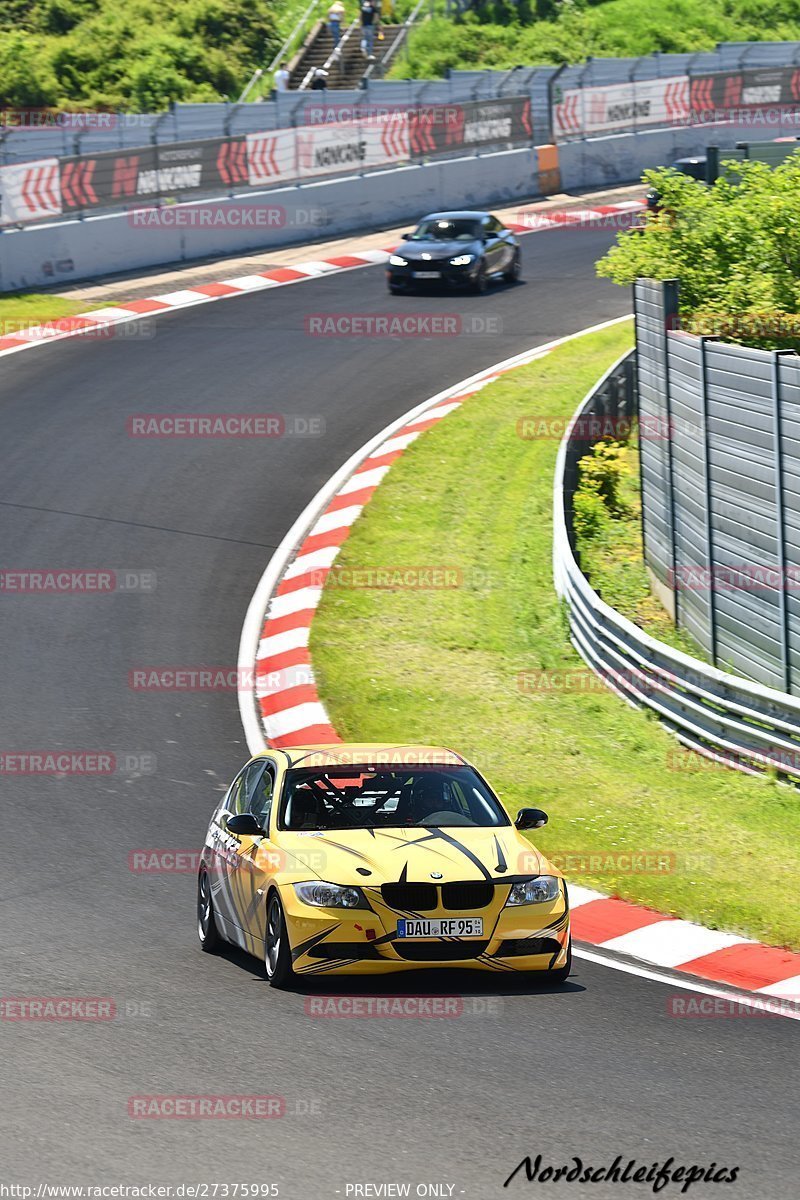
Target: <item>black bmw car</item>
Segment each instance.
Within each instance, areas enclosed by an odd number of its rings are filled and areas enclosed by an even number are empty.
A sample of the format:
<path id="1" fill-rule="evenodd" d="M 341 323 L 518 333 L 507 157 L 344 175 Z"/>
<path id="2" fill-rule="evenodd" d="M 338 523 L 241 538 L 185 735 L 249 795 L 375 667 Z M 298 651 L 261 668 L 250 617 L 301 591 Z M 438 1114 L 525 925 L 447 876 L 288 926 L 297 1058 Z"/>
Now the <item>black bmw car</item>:
<path id="1" fill-rule="evenodd" d="M 412 232 L 403 235 L 404 244 L 390 255 L 387 268 L 387 280 L 390 293 L 397 294 L 417 286 L 433 283 L 465 288 L 478 292 L 484 292 L 490 277 L 500 275 L 507 283 L 519 280 L 521 272 L 521 255 L 518 239 L 491 213 L 472 211 L 435 213 L 426 216 Z"/>

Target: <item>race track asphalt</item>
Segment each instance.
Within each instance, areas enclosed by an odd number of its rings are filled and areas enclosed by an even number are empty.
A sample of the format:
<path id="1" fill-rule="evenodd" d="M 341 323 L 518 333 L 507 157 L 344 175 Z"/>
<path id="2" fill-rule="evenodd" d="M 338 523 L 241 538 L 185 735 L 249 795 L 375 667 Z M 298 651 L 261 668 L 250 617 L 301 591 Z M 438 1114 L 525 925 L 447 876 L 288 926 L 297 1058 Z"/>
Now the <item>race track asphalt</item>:
<path id="1" fill-rule="evenodd" d="M 464 1014 L 450 1019 L 340 1019 L 309 1016 L 306 993 L 270 991 L 256 963 L 237 954 L 202 956 L 195 941 L 193 874 L 145 875 L 128 869 L 129 853 L 144 848 L 198 849 L 215 799 L 247 754 L 234 693 L 155 694 L 131 689 L 128 672 L 140 666 L 235 666 L 243 614 L 265 564 L 291 522 L 330 474 L 373 433 L 432 393 L 506 356 L 628 311 L 628 293 L 594 277 L 592 265 L 611 235 L 580 228 L 533 234 L 524 239 L 525 283 L 478 298 L 389 298 L 378 267 L 174 313 L 149 324 L 152 336 L 70 341 L 7 357 L 0 364 L 0 570 L 59 569 L 155 572 L 155 590 L 90 596 L 0 595 L 2 750 L 99 750 L 144 770 L 85 777 L 0 776 L 4 824 L 0 890 L 0 995 L 113 997 L 119 1016 L 110 1022 L 0 1022 L 0 1184 L 277 1184 L 284 1200 L 373 1195 L 357 1184 L 445 1184 L 440 1195 L 486 1200 L 505 1195 L 649 1196 L 651 1185 L 503 1182 L 527 1153 L 555 1166 L 577 1157 L 600 1168 L 616 1158 L 739 1167 L 739 1183 L 694 1185 L 688 1195 L 780 1200 L 798 1196 L 796 1022 L 780 1019 L 675 1019 L 667 1009 L 678 989 L 581 960 L 564 992 L 533 991 L 486 976 L 402 976 L 369 983 L 315 983 L 309 994 L 462 994 Z M 128 437 L 125 421 L 136 413 L 278 412 L 325 419 L 325 436 L 258 440 L 147 440 Z M 442 312 L 500 319 L 496 332 L 425 340 L 314 338 L 304 328 L 309 313 Z M 279 1120 L 141 1120 L 128 1116 L 129 1096 L 151 1094 L 281 1094 L 287 1114 Z M 680 1195 L 680 1183 L 658 1194 Z"/>

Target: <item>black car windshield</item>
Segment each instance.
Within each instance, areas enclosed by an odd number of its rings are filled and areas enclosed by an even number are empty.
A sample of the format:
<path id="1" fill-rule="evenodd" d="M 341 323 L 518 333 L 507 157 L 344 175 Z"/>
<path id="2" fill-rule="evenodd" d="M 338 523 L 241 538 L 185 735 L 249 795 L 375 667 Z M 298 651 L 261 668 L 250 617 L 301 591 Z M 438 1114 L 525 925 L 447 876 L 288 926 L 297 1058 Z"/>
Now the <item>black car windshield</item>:
<path id="1" fill-rule="evenodd" d="M 414 767 L 395 769 L 364 766 L 297 768 L 287 771 L 279 828 L 298 831 L 306 830 L 381 829 L 420 826 L 469 826 L 487 828 L 509 825 L 508 818 L 496 799 L 475 772 L 469 767 Z"/>
<path id="2" fill-rule="evenodd" d="M 464 218 L 457 219 L 431 219 L 422 221 L 416 229 L 411 234 L 409 240 L 414 241 L 441 241 L 446 242 L 459 241 L 470 242 L 481 238 L 481 224 L 475 220 Z"/>

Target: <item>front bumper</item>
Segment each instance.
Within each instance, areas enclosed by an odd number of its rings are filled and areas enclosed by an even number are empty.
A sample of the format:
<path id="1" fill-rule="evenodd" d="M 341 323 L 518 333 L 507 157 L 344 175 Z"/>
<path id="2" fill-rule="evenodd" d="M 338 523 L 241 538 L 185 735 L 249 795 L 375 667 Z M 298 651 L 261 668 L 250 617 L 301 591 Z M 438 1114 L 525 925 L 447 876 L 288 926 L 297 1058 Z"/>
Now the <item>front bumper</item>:
<path id="1" fill-rule="evenodd" d="M 494 900 L 481 910 L 459 913 L 441 908 L 417 914 L 392 908 L 383 901 L 379 889 L 364 889 L 372 907 L 357 909 L 317 909 L 299 902 L 292 887 L 281 891 L 295 971 L 299 974 L 378 974 L 425 968 L 464 968 L 487 971 L 545 971 L 566 965 L 569 943 L 569 912 L 563 880 L 559 899 L 550 903 L 505 908 L 508 888 L 496 887 Z M 427 918 L 482 917 L 484 925 L 482 938 L 398 939 L 397 919 L 416 915 Z"/>
<path id="2" fill-rule="evenodd" d="M 453 267 L 448 264 L 437 264 L 435 271 L 423 271 L 415 266 L 386 268 L 387 283 L 393 287 L 424 287 L 443 286 L 457 288 L 470 287 L 474 282 L 480 263 L 476 262 L 466 267 Z"/>

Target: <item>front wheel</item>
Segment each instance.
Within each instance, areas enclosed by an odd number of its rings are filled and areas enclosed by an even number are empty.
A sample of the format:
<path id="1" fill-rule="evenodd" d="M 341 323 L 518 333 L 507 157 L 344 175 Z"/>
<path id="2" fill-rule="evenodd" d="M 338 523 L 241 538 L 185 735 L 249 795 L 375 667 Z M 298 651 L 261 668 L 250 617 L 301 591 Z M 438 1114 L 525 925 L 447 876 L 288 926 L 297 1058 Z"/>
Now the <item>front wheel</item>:
<path id="1" fill-rule="evenodd" d="M 400 295 L 404 293 L 406 289 L 401 285 L 389 284 L 388 287 L 390 294 L 395 295 Z"/>
<path id="2" fill-rule="evenodd" d="M 277 988 L 285 987 L 293 976 L 291 953 L 285 919 L 280 899 L 277 893 L 273 891 L 268 898 L 265 944 L 265 971 L 270 986 Z"/>
<path id="3" fill-rule="evenodd" d="M 477 294 L 483 294 L 487 288 L 487 275 L 485 262 L 481 262 L 479 265 L 472 282 L 472 290 Z"/>
<path id="4" fill-rule="evenodd" d="M 516 250 L 512 262 L 509 266 L 503 273 L 503 278 L 506 283 L 513 283 L 518 281 L 521 276 L 521 256 L 519 250 Z"/>
<path id="5" fill-rule="evenodd" d="M 207 871 L 203 869 L 200 873 L 198 879 L 197 912 L 197 929 L 201 948 L 204 952 L 215 953 L 220 947 L 223 941 L 216 927 L 210 883 Z"/>

